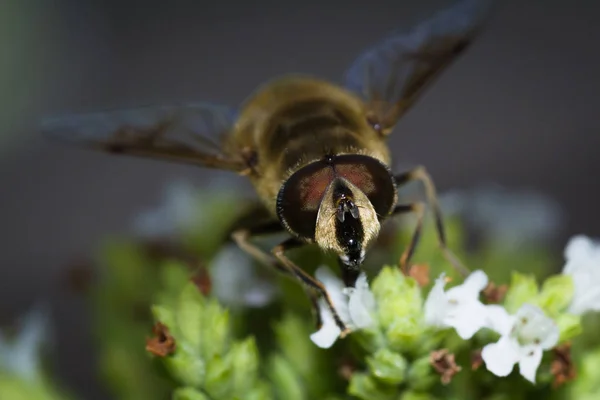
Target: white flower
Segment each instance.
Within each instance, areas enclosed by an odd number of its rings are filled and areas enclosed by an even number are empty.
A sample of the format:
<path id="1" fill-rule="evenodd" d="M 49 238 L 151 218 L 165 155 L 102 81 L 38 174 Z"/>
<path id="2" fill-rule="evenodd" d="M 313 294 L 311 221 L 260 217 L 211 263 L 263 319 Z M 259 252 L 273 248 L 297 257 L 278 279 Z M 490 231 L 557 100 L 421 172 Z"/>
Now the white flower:
<path id="1" fill-rule="evenodd" d="M 25 379 L 35 379 L 41 370 L 39 355 L 40 346 L 46 341 L 49 335 L 48 320 L 49 320 L 45 306 L 40 306 L 27 313 L 22 319 L 20 325 L 20 329 L 17 337 L 9 341 L 0 331 L 0 370 L 4 369 L 16 374 Z"/>
<path id="2" fill-rule="evenodd" d="M 437 279 L 426 300 L 424 307 L 425 316 L 424 317 L 427 324 L 440 327 L 451 327 L 455 329 L 460 337 L 464 339 L 469 339 L 479 330 L 485 326 L 487 322 L 487 311 L 486 306 L 479 301 L 479 293 L 488 285 L 488 279 L 486 275 L 483 271 L 478 270 L 471 273 L 462 284 L 451 288 L 445 292 L 444 287 L 446 282 L 444 273 Z"/>
<path id="3" fill-rule="evenodd" d="M 336 310 L 341 320 L 349 329 L 354 330 L 370 327 L 374 322 L 372 315 L 375 309 L 375 300 L 373 295 L 369 288 L 366 276 L 363 272 L 358 277 L 354 288 L 345 288 L 343 282 L 337 277 L 326 267 L 320 267 L 315 274 L 316 278 L 323 283 Z M 322 348 L 330 348 L 340 335 L 341 331 L 337 325 L 331 312 L 324 299 L 319 299 L 319 306 L 322 324 L 321 328 L 310 336 L 311 340 L 318 346 Z"/>
<path id="4" fill-rule="evenodd" d="M 276 294 L 276 287 L 265 279 L 261 279 L 258 275 L 253 260 L 236 245 L 227 245 L 221 250 L 211 262 L 210 270 L 211 274 L 212 292 L 221 302 L 229 307 L 238 307 L 242 306 L 257 307 L 261 307 L 267 304 L 273 299 Z"/>
<path id="5" fill-rule="evenodd" d="M 519 309 L 515 315 L 510 315 L 503 307 L 495 305 L 487 306 L 490 327 L 501 335 L 498 342 L 486 345 L 482 351 L 482 358 L 488 370 L 497 376 L 504 377 L 509 375 L 513 369 L 514 365 L 518 363 L 521 375 L 531 382 L 535 383 L 537 369 L 541 363 L 543 351 L 553 348 L 559 341 L 559 328 L 553 320 L 545 315 L 543 311 L 536 306 L 525 304 Z"/>
<path id="6" fill-rule="evenodd" d="M 582 235 L 572 237 L 565 248 L 564 255 L 566 263 L 563 269 L 563 273 L 572 277 L 574 285 L 574 294 L 573 299 L 569 307 L 569 311 L 574 314 L 582 314 L 588 311 L 600 311 L 600 243 L 594 241 L 589 237 Z"/>

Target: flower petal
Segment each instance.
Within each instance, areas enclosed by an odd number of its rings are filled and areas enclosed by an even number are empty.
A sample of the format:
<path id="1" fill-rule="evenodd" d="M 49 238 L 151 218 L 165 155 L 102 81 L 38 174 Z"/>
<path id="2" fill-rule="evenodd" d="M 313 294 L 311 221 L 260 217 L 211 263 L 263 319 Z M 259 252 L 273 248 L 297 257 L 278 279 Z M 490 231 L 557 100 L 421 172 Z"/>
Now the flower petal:
<path id="1" fill-rule="evenodd" d="M 510 338 L 504 335 L 498 342 L 486 345 L 483 349 L 481 355 L 487 369 L 495 375 L 501 377 L 508 376 L 512 371 L 515 364 L 520 360 L 520 355 L 518 345 Z"/>
<path id="2" fill-rule="evenodd" d="M 509 334 L 512 327 L 514 323 L 515 317 L 509 314 L 506 309 L 502 306 L 498 305 L 486 305 L 486 327 L 494 331 L 503 336 Z"/>
<path id="3" fill-rule="evenodd" d="M 451 307 L 449 312 L 444 319 L 446 325 L 453 327 L 461 338 L 465 340 L 470 339 L 473 335 L 487 324 L 487 309 L 482 303 L 476 302 L 469 302 L 459 307 Z"/>
<path id="4" fill-rule="evenodd" d="M 319 308 L 322 321 L 322 325 L 318 331 L 310 335 L 310 339 L 319 347 L 324 348 L 328 348 L 333 345 L 341 333 L 340 329 L 336 323 L 334 318 L 329 308 L 324 300 L 319 300 Z"/>
<path id="5" fill-rule="evenodd" d="M 575 286 L 576 290 L 575 295 L 571 303 L 568 308 L 569 312 L 576 315 L 580 315 L 588 311 L 600 311 L 600 286 L 585 288 L 578 288 L 577 281 L 575 281 Z"/>
<path id="6" fill-rule="evenodd" d="M 350 314 L 348 304 L 348 298 L 344 291 L 344 285 L 341 279 L 334 275 L 328 267 L 322 266 L 315 271 L 315 277 L 324 285 L 331 300 L 341 320 L 346 324 L 351 324 L 352 320 Z"/>
<path id="7" fill-rule="evenodd" d="M 576 235 L 571 238 L 565 247 L 564 256 L 567 261 L 584 260 L 589 259 L 593 255 L 594 251 L 594 243 L 592 239 L 584 235 Z M 575 267 L 575 264 L 569 265 L 571 263 L 567 263 L 567 265 L 565 268 L 564 273 L 571 273 L 571 268 Z"/>
<path id="8" fill-rule="evenodd" d="M 488 285 L 488 277 L 482 270 L 476 270 L 469 275 L 462 284 L 451 288 L 446 293 L 449 298 L 457 301 L 474 300 L 479 299 L 479 293 Z"/>
<path id="9" fill-rule="evenodd" d="M 522 358 L 519 362 L 519 370 L 522 376 L 534 384 L 536 380 L 536 373 L 542 359 L 543 352 L 541 348 L 532 346 Z"/>
<path id="10" fill-rule="evenodd" d="M 430 291 L 424 305 L 424 319 L 426 324 L 440 327 L 445 326 L 444 319 L 445 318 L 448 304 L 448 300 L 444 291 L 445 281 L 445 274 L 441 274 L 441 277 L 437 278 L 434 285 Z"/>
<path id="11" fill-rule="evenodd" d="M 346 290 L 349 295 L 348 307 L 352 322 L 355 328 L 365 328 L 370 326 L 375 322 L 371 316 L 375 308 L 375 300 L 373 295 L 368 286 L 366 275 L 363 272 L 358 278 L 355 285 L 355 288 L 347 288 Z"/>
<path id="12" fill-rule="evenodd" d="M 570 239 L 564 251 L 566 262 L 563 268 L 563 274 L 570 275 L 572 278 L 575 290 L 573 299 L 569 307 L 570 312 L 578 315 L 583 314 L 588 311 L 600 311 L 600 243 L 584 235 L 577 235 Z"/>

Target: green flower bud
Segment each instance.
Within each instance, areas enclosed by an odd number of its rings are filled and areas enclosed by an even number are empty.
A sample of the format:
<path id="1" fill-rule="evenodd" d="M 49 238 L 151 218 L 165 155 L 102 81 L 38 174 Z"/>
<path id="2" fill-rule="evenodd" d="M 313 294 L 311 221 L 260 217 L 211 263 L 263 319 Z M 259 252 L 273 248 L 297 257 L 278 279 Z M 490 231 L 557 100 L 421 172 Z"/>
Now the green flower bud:
<path id="1" fill-rule="evenodd" d="M 532 275 L 525 275 L 517 272 L 513 272 L 509 289 L 506 294 L 504 305 L 508 312 L 512 314 L 516 313 L 519 308 L 525 303 L 535 303 L 538 292 L 538 286 L 535 277 Z"/>
<path id="2" fill-rule="evenodd" d="M 564 313 L 559 315 L 554 319 L 559 328 L 560 334 L 560 342 L 564 342 L 569 340 L 581 334 L 583 330 L 581 319 L 581 316 L 577 315 L 569 314 Z"/>
<path id="3" fill-rule="evenodd" d="M 371 400 L 375 399 L 380 400 L 394 400 L 397 396 L 397 387 L 387 385 L 377 380 L 373 377 L 365 373 L 356 372 L 352 376 L 348 390 L 348 394 L 356 397 L 362 400 Z"/>
<path id="4" fill-rule="evenodd" d="M 440 377 L 436 376 L 430 362 L 429 354 L 416 360 L 410 365 L 407 376 L 406 382 L 408 383 L 409 387 L 417 391 L 426 391 L 431 388 Z"/>
<path id="5" fill-rule="evenodd" d="M 403 356 L 395 352 L 393 352 L 387 349 L 381 349 L 375 353 L 373 357 L 367 357 L 366 361 L 369 367 L 371 374 L 381 381 L 391 385 L 397 385 L 403 382 L 404 380 L 407 369 L 407 363 Z"/>
<path id="6" fill-rule="evenodd" d="M 549 316 L 554 317 L 567 308 L 573 298 L 574 290 L 574 285 L 571 276 L 560 274 L 547 278 L 542 287 L 537 299 L 537 305 L 545 311 Z"/>
<path id="7" fill-rule="evenodd" d="M 384 267 L 372 282 L 371 289 L 377 302 L 377 318 L 391 348 L 395 350 L 411 349 L 425 329 L 422 320 L 422 300 L 420 288 L 414 279 L 405 277 L 396 267 Z"/>
<path id="8" fill-rule="evenodd" d="M 193 388 L 187 387 L 183 387 L 175 390 L 172 397 L 173 400 L 209 400 L 209 398 L 202 393 Z"/>

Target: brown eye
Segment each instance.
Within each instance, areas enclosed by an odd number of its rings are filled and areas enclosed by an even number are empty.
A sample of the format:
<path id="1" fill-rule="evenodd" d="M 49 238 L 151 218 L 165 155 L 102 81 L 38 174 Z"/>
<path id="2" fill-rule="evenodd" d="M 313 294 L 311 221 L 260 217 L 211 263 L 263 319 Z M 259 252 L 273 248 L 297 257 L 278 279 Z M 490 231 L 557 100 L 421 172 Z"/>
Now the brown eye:
<path id="1" fill-rule="evenodd" d="M 388 168 L 376 159 L 372 157 L 361 155 L 344 155 L 336 157 L 335 168 L 337 174 L 347 179 L 363 191 L 370 201 L 379 216 L 387 216 L 391 211 L 394 205 L 396 193 L 396 189 L 392 175 Z"/>
<path id="2" fill-rule="evenodd" d="M 320 161 L 308 165 L 295 172 L 283 185 L 278 195 L 277 202 L 277 213 L 282 223 L 299 236 L 303 238 L 314 239 L 317 215 L 324 194 L 327 188 L 334 178 L 334 172 L 332 167 L 325 162 Z"/>

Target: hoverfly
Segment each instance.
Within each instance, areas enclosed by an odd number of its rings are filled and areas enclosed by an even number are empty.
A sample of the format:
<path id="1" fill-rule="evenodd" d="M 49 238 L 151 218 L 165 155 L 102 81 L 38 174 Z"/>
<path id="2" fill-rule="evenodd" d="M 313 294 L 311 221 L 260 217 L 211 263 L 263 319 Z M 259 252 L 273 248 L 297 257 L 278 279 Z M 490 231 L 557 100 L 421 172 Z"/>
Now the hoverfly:
<path id="1" fill-rule="evenodd" d="M 315 308 L 318 297 L 324 298 L 344 335 L 348 330 L 338 315 L 323 285 L 286 257 L 286 251 L 311 243 L 337 255 L 345 284 L 353 287 L 368 249 L 378 237 L 382 223 L 391 216 L 416 212 L 417 220 L 414 234 L 400 260 L 401 267 L 406 270 L 420 235 L 425 210 L 424 203 L 398 204 L 397 188 L 411 181 L 421 181 L 424 185 L 427 203 L 432 208 L 440 247 L 453 266 L 464 274 L 466 269 L 447 247 L 442 219 L 434 184 L 424 166 L 399 174 L 392 174 L 390 152 L 386 140 L 398 121 L 413 105 L 427 86 L 467 48 L 479 34 L 489 13 L 490 2 L 485 0 L 464 0 L 440 12 L 407 32 L 392 35 L 361 54 L 348 68 L 343 83 L 337 84 L 307 75 L 288 75 L 274 79 L 260 87 L 237 109 L 201 103 L 151 107 L 54 118 L 46 121 L 43 130 L 49 136 L 115 154 L 151 157 L 230 171 L 246 176 L 254 186 L 264 208 L 269 211 L 270 221 L 237 229 L 231 236 L 238 246 L 258 260 L 292 276 L 304 284 Z M 291 237 L 267 252 L 252 242 L 254 236 L 286 231 Z"/>

